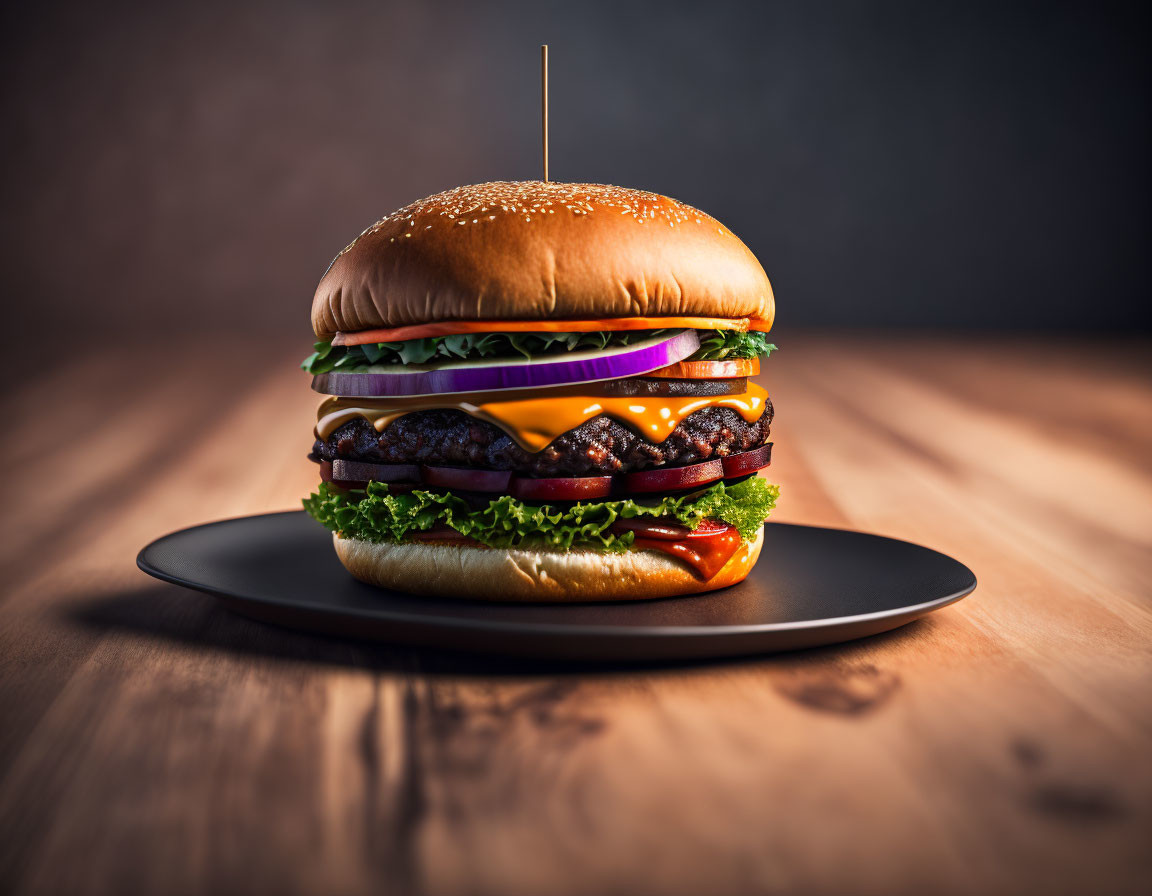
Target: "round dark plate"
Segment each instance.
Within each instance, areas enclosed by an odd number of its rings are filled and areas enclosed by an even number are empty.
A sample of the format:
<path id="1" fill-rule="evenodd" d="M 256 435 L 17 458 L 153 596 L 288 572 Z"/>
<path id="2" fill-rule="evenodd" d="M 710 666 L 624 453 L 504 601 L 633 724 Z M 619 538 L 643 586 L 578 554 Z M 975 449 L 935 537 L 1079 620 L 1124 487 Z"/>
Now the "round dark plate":
<path id="1" fill-rule="evenodd" d="M 768 524 L 762 556 L 746 582 L 714 593 L 649 601 L 589 604 L 494 604 L 421 597 L 373 588 L 354 580 L 338 561 L 328 533 L 300 510 L 227 520 L 182 530 L 158 539 L 139 552 L 138 567 L 159 579 L 214 594 L 235 611 L 266 622 L 342 636 L 508 655 L 595 660 L 687 659 L 779 651 L 835 643 L 891 630 L 963 597 L 977 586 L 973 573 L 958 561 L 935 551 L 906 542 L 858 532 L 785 524 Z"/>

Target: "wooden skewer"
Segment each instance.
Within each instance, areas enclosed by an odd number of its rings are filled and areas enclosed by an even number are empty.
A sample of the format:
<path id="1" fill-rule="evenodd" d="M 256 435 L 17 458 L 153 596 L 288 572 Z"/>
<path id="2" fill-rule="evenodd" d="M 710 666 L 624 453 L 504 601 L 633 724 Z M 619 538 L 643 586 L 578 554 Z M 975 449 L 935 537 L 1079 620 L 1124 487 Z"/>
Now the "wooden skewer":
<path id="1" fill-rule="evenodd" d="M 542 143 L 543 165 L 543 180 L 546 184 L 549 180 L 548 113 L 548 45 L 544 43 L 541 47 L 541 88 L 542 110 Z"/>

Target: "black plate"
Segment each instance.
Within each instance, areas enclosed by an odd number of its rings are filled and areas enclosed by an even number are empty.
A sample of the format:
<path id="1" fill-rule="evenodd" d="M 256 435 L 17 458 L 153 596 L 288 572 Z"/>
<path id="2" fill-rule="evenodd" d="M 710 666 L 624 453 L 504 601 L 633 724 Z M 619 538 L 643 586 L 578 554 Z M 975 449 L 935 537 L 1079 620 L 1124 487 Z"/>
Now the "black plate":
<path id="1" fill-rule="evenodd" d="M 590 604 L 492 604 L 425 598 L 377 589 L 353 580 L 336 558 L 329 533 L 300 511 L 239 518 L 202 525 L 164 536 L 139 552 L 138 567 L 159 579 L 214 594 L 235 611 L 270 623 L 351 637 L 509 655 L 604 660 L 686 659 L 778 651 L 835 643 L 891 630 L 963 597 L 976 588 L 974 573 L 956 560 L 921 546 L 870 534 L 787 524 L 768 524 L 762 556 L 747 581 L 719 592 L 651 601 Z"/>

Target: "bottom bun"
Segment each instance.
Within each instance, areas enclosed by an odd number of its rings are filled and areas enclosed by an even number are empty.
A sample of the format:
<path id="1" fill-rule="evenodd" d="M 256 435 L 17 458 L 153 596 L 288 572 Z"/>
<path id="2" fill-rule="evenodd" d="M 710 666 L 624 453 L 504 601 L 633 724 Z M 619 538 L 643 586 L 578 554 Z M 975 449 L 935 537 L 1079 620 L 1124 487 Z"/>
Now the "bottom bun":
<path id="1" fill-rule="evenodd" d="M 335 549 L 342 563 L 359 580 L 383 588 L 424 595 L 495 601 L 578 602 L 651 599 L 709 591 L 733 585 L 745 579 L 760 555 L 764 534 L 763 528 L 752 541 L 744 542 L 726 565 L 706 582 L 680 561 L 659 552 L 643 550 L 614 554 L 586 551 L 558 552 L 415 543 L 383 544 L 334 536 Z"/>

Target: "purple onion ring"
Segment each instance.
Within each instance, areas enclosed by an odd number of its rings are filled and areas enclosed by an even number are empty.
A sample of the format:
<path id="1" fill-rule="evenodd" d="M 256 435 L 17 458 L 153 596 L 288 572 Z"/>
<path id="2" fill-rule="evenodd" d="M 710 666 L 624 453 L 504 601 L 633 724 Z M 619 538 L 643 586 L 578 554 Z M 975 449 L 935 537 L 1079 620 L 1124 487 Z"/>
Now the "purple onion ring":
<path id="1" fill-rule="evenodd" d="M 454 364 L 432 369 L 413 369 L 409 372 L 367 373 L 326 372 L 313 377 L 312 390 L 325 394 L 353 397 L 394 397 L 549 387 L 639 376 L 685 359 L 697 351 L 700 345 L 696 330 L 684 330 L 663 339 L 617 349 L 571 353 L 577 357 L 551 356 L 538 359 L 507 363 Z"/>

